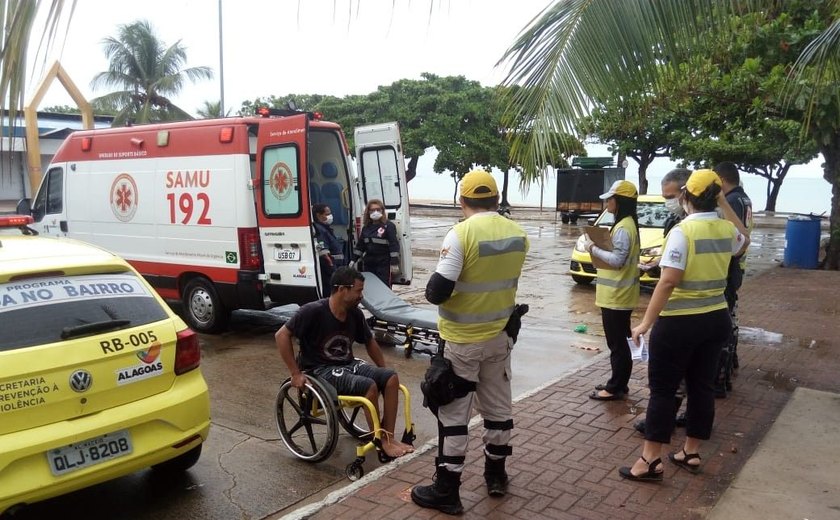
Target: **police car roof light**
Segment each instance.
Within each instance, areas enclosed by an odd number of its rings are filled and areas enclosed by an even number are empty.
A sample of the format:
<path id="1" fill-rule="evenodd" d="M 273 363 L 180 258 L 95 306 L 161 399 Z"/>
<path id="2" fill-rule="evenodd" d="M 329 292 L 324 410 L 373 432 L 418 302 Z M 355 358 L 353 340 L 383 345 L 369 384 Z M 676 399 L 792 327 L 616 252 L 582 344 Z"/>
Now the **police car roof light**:
<path id="1" fill-rule="evenodd" d="M 0 216 L 0 228 L 12 228 L 24 226 L 35 223 L 32 216 L 24 215 L 8 215 L 6 216 Z"/>

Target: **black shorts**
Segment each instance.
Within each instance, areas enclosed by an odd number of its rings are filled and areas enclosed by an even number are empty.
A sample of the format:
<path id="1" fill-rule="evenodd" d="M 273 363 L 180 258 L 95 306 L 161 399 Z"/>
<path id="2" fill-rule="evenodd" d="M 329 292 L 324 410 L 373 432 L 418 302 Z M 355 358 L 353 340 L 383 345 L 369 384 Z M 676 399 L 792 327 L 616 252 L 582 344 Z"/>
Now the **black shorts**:
<path id="1" fill-rule="evenodd" d="M 312 370 L 312 374 L 333 385 L 339 395 L 345 395 L 362 396 L 366 395 L 372 383 L 376 383 L 378 389 L 380 393 L 384 392 L 385 387 L 389 379 L 397 373 L 391 368 L 383 368 L 368 364 L 363 360 L 357 359 L 348 364 L 320 367 Z"/>

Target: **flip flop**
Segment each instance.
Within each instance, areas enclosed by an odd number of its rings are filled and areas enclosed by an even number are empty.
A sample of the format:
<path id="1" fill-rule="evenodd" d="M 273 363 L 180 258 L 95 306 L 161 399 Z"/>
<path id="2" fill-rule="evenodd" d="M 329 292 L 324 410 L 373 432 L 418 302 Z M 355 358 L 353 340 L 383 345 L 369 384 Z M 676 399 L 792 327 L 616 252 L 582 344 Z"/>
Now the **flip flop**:
<path id="1" fill-rule="evenodd" d="M 602 396 L 598 394 L 598 391 L 594 391 L 589 394 L 589 398 L 594 400 L 603 401 L 609 401 L 625 399 L 624 398 L 626 394 L 622 393 L 618 393 L 612 394 L 608 396 Z"/>

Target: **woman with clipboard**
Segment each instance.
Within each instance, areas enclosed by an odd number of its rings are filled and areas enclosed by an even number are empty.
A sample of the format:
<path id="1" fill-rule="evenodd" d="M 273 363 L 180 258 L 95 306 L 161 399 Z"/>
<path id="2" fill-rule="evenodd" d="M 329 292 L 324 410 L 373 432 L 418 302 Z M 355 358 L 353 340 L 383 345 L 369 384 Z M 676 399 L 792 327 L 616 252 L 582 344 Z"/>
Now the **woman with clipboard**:
<path id="1" fill-rule="evenodd" d="M 612 373 L 610 378 L 605 384 L 596 386 L 596 390 L 589 394 L 590 399 L 605 401 L 623 399 L 629 391 L 628 385 L 632 368 L 631 353 L 628 344 L 631 330 L 630 325 L 631 314 L 639 299 L 639 274 L 638 267 L 640 250 L 637 211 L 638 194 L 635 186 L 629 181 L 619 180 L 612 185 L 609 191 L 601 195 L 600 199 L 606 199 L 606 209 L 616 217 L 608 236 L 596 236 L 600 229 L 588 229 L 586 247 L 598 271 L 596 283 L 596 305 L 601 308 L 603 328 L 610 353 Z"/>

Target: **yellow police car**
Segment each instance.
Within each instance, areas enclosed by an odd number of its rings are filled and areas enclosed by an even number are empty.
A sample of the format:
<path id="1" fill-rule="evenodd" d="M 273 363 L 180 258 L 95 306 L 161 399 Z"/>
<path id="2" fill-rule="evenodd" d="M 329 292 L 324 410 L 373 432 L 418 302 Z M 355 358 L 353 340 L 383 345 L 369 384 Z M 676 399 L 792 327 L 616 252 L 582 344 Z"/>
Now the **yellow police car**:
<path id="1" fill-rule="evenodd" d="M 150 466 L 162 472 L 186 470 L 197 461 L 210 427 L 209 393 L 199 367 L 200 353 L 198 338 L 125 260 L 96 247 L 72 240 L 38 237 L 27 227 L 32 217 L 0 215 L 0 424 L 0 514 L 27 504 L 109 480 Z"/>
<path id="2" fill-rule="evenodd" d="M 653 260 L 658 260 L 661 255 L 664 238 L 663 231 L 670 213 L 664 205 L 664 198 L 660 195 L 640 195 L 637 204 L 637 212 L 639 224 L 640 242 L 640 263 L 647 263 Z M 593 266 L 590 254 L 584 249 L 585 239 L 582 234 L 577 241 L 572 253 L 569 272 L 573 280 L 579 284 L 590 284 L 597 276 L 597 269 Z M 658 266 L 647 270 L 640 270 L 640 283 L 645 284 L 654 284 L 658 281 L 660 272 Z M 614 222 L 614 216 L 605 210 L 596 219 L 594 225 L 598 226 L 611 227 Z"/>

